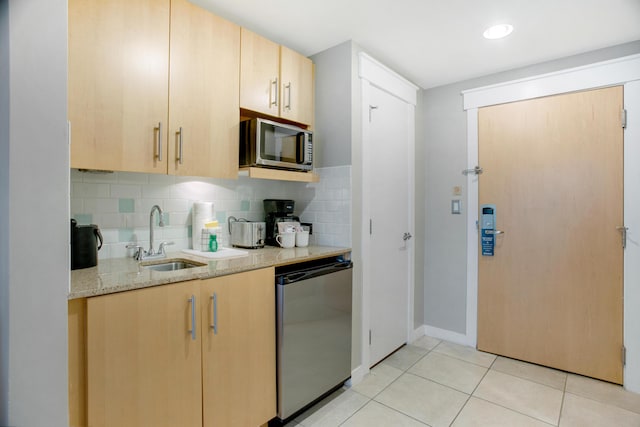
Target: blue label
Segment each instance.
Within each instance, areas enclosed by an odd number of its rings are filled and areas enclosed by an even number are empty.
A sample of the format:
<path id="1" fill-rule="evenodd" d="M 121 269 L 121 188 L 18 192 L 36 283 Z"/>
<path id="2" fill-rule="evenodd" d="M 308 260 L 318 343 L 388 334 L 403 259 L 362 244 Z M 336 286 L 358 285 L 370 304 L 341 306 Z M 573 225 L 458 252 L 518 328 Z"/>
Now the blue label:
<path id="1" fill-rule="evenodd" d="M 482 252 L 482 256 L 494 256 L 494 239 L 495 237 L 493 233 L 494 230 L 490 229 L 482 229 L 481 242 Z"/>

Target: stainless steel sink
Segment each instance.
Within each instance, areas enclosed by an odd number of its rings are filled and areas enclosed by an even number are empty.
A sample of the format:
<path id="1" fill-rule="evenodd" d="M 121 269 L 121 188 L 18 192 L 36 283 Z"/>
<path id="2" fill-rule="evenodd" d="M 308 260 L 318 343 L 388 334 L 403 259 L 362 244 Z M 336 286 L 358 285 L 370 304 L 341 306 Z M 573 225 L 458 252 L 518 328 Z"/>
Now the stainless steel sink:
<path id="1" fill-rule="evenodd" d="M 141 266 L 145 268 L 157 271 L 174 271 L 197 267 L 205 266 L 206 264 L 184 259 L 174 259 L 172 260 L 165 260 L 158 262 L 153 262 L 141 263 Z"/>

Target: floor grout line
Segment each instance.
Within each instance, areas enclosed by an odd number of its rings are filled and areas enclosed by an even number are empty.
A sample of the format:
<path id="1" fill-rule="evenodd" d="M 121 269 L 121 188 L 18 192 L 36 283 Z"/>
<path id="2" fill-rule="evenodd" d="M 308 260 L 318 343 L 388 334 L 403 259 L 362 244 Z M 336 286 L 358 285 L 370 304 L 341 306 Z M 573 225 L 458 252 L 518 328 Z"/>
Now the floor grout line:
<path id="1" fill-rule="evenodd" d="M 391 373 L 399 375 L 370 396 L 366 395 L 350 387 L 349 389 L 365 399 L 365 403 L 337 425 L 342 426 L 367 407 L 371 407 L 372 401 L 393 412 L 404 416 L 422 425 L 429 426 L 429 424 L 403 411 L 376 400 L 383 392 L 387 391 L 406 374 L 432 383 L 456 392 L 466 394 L 466 399 L 451 421 L 448 426 L 454 425 L 464 410 L 469 407 L 472 396 L 478 400 L 510 412 L 547 425 L 557 427 L 561 426 L 566 402 L 569 372 L 557 371 L 565 374 L 562 388 L 555 387 L 526 376 L 497 369 L 498 355 L 482 352 L 482 354 L 495 356 L 488 367 L 484 365 L 437 350 L 442 345 L 449 342 L 442 340 L 429 349 L 409 343 L 404 347 L 409 359 L 398 358 L 400 362 L 410 362 L 406 368 L 400 368 L 389 363 L 384 363 L 387 358 L 383 359 L 379 364 L 383 364 L 389 368 L 396 369 Z M 486 378 L 490 371 L 492 371 L 541 386 L 560 391 L 561 397 L 559 411 L 554 421 L 547 421 L 512 408 L 475 395 L 480 386 Z M 484 368 L 485 372 L 470 393 L 465 392 L 448 385 L 409 371 L 431 353 L 465 363 Z M 612 402 L 606 402 L 596 397 L 584 396 L 580 393 L 570 393 L 576 396 L 613 408 L 623 410 L 634 414 L 637 413 Z M 409 346 L 414 347 L 420 350 L 419 352 L 411 351 Z M 417 354 L 418 358 L 411 363 L 411 359 Z M 295 422 L 302 427 L 306 427 L 304 423 Z M 397 351 L 403 351 L 402 347 Z M 425 351 L 424 355 L 419 353 Z"/>
<path id="2" fill-rule="evenodd" d="M 477 399 L 502 408 L 515 413 L 548 425 L 551 426 L 557 427 L 557 425 L 556 424 L 552 424 L 546 421 L 540 419 L 531 415 L 527 414 L 524 413 L 514 409 L 495 402 L 476 396 L 471 396 Z"/>

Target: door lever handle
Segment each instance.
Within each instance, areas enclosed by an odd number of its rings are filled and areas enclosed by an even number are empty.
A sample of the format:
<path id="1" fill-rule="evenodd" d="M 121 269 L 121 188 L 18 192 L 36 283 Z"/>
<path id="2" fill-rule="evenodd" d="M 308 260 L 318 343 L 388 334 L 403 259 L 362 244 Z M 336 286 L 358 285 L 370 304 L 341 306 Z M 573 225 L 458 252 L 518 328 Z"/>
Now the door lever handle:
<path id="1" fill-rule="evenodd" d="M 500 230 L 487 230 L 487 234 L 491 234 L 495 235 L 506 234 L 504 231 Z"/>

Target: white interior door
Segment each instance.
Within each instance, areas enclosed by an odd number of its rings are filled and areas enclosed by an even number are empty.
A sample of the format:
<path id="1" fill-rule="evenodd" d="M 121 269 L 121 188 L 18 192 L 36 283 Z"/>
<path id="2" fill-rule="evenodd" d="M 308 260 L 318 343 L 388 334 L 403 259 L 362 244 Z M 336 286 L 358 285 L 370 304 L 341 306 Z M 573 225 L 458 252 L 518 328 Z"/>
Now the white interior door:
<path id="1" fill-rule="evenodd" d="M 369 365 L 372 366 L 407 342 L 409 319 L 409 290 L 411 241 L 403 237 L 410 232 L 412 178 L 409 151 L 409 142 L 413 134 L 411 127 L 413 123 L 409 118 L 414 108 L 404 101 L 374 86 L 370 86 L 369 99 L 369 116 L 363 120 L 370 120 L 368 144 L 365 148 L 368 159 L 366 178 L 369 191 L 370 237 L 369 241 L 370 319 L 370 338 Z"/>

